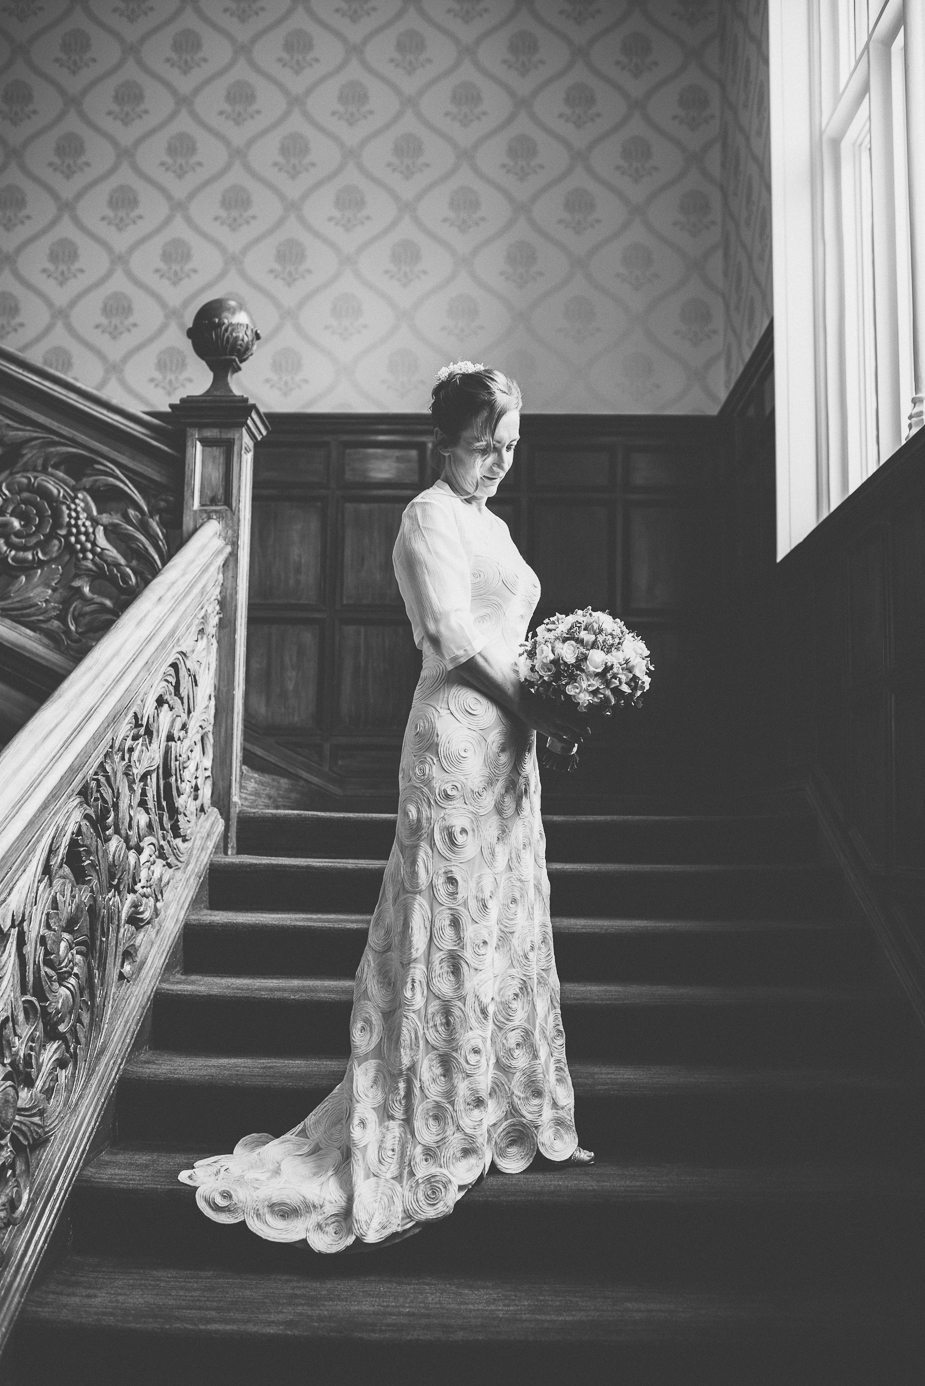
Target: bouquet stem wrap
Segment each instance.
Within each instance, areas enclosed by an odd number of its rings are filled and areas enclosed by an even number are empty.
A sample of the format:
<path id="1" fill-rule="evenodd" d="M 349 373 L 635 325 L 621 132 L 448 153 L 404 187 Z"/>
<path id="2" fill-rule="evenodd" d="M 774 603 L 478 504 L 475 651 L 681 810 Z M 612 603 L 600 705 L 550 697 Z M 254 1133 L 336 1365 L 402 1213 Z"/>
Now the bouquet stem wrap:
<path id="1" fill-rule="evenodd" d="M 571 773 L 577 768 L 579 757 L 579 743 L 574 741 L 569 742 L 557 737 L 547 737 L 545 750 L 540 753 L 540 763 L 546 768 L 555 770 L 565 773 Z"/>

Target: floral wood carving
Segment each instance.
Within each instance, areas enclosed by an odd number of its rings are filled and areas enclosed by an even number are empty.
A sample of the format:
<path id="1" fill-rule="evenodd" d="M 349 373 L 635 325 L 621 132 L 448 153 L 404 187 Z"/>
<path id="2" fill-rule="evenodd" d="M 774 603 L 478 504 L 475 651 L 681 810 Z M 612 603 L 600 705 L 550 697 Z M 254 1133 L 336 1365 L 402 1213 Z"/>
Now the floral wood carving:
<path id="1" fill-rule="evenodd" d="M 0 616 L 39 632 L 57 646 L 80 656 L 88 650 L 166 563 L 167 543 L 160 516 L 167 507 L 166 497 L 147 500 L 116 466 L 49 436 L 17 428 L 0 420 Z"/>
<path id="2" fill-rule="evenodd" d="M 35 1151 L 52 1136 L 77 1097 L 119 1008 L 119 996 L 144 967 L 148 941 L 156 927 L 166 887 L 186 857 L 197 823 L 210 807 L 217 600 L 212 599 L 195 632 L 119 726 L 86 780 L 59 810 L 14 879 L 10 893 L 0 901 L 0 1229 L 4 1242 L 29 1211 Z"/>

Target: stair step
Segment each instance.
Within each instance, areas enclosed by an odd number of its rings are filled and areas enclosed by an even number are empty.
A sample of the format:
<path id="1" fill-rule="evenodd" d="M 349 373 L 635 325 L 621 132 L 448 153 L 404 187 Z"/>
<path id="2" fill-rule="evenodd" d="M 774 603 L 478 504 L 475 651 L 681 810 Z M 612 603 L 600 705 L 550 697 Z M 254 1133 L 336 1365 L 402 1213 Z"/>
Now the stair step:
<path id="1" fill-rule="evenodd" d="M 812 865 L 766 865 L 619 864 L 600 862 L 579 864 L 549 863 L 553 909 L 567 903 L 573 913 L 592 916 L 634 915 L 707 918 L 794 916 L 800 918 L 837 914 L 840 902 L 833 873 Z M 372 913 L 377 901 L 386 864 L 385 860 L 320 859 L 240 855 L 213 858 L 209 878 L 209 906 L 214 909 L 310 910 L 315 913 Z"/>
<path id="2" fill-rule="evenodd" d="M 483 1268 L 489 1256 L 492 1273 L 521 1266 L 528 1251 L 531 1266 L 583 1276 L 591 1262 L 606 1262 L 610 1274 L 659 1275 L 669 1263 L 675 1276 L 720 1278 L 733 1267 L 736 1283 L 844 1278 L 877 1250 L 881 1273 L 907 1273 L 917 1252 L 920 1265 L 925 1249 L 914 1227 L 925 1209 L 925 1175 L 898 1167 L 812 1164 L 734 1168 L 697 1165 L 631 1165 L 603 1158 L 589 1170 L 534 1169 L 514 1178 L 493 1172 L 458 1204 L 451 1219 L 408 1248 L 408 1267 Z M 240 1236 L 202 1216 L 190 1189 L 177 1180 L 178 1171 L 195 1163 L 195 1149 L 114 1147 L 97 1156 L 81 1173 L 71 1199 L 76 1249 L 125 1256 L 143 1244 L 146 1253 L 191 1263 L 291 1269 L 293 1246 L 277 1246 L 251 1234 Z M 310 1257 L 321 1274 L 330 1261 Z"/>
<path id="3" fill-rule="evenodd" d="M 300 1270 L 272 1273 L 153 1265 L 141 1258 L 116 1260 L 72 1254 L 34 1291 L 24 1311 L 18 1348 L 34 1379 L 50 1378 L 66 1355 L 69 1383 L 170 1381 L 175 1386 L 211 1379 L 235 1385 L 257 1379 L 285 1383 L 305 1382 L 306 1367 L 328 1386 L 343 1386 L 375 1371 L 390 1380 L 434 1380 L 460 1386 L 476 1373 L 483 1379 L 549 1383 L 565 1379 L 656 1381 L 675 1385 L 696 1380 L 757 1386 L 775 1381 L 901 1381 L 890 1368 L 922 1342 L 901 1295 L 870 1287 L 762 1292 L 709 1286 L 653 1286 L 641 1280 L 611 1284 L 534 1275 L 527 1265 L 514 1275 L 437 1275 L 401 1273 L 402 1255 L 415 1239 L 361 1259 L 372 1263 L 369 1275 L 333 1273 L 307 1282 Z M 826 1366 L 844 1364 L 848 1373 L 835 1377 L 822 1374 Z M 798 1375 L 814 1349 L 812 1378 Z M 797 1374 L 765 1375 L 772 1360 L 775 1370 L 793 1368 Z M 388 1255 L 391 1270 L 383 1271 L 381 1256 Z M 856 1376 L 859 1364 L 873 1375 Z"/>
<path id="4" fill-rule="evenodd" d="M 906 1036 L 892 996 L 868 988 L 746 987 L 565 982 L 560 993 L 570 1059 L 613 1059 L 641 1062 L 720 1060 L 730 1052 L 742 1059 L 800 1063 L 811 1053 L 815 1061 L 844 1060 L 884 1063 L 894 1061 Z M 159 1048 L 239 1054 L 310 1055 L 341 1038 L 346 1047 L 354 984 L 351 978 L 267 977 L 186 973 L 163 978 L 154 1000 L 152 1043 Z"/>
<path id="5" fill-rule="evenodd" d="M 881 1074 L 858 1067 L 806 1069 L 654 1065 L 571 1064 L 581 1141 L 600 1153 L 617 1152 L 625 1160 L 689 1160 L 753 1164 L 782 1159 L 868 1157 L 873 1151 L 879 1156 L 906 1141 L 922 1152 L 923 1082 L 918 1075 Z M 296 1127 L 345 1075 L 346 1055 L 302 1059 L 179 1053 L 152 1049 L 131 1059 L 119 1084 L 117 1107 L 118 1138 L 128 1143 L 160 1142 L 167 1131 L 175 1141 L 202 1146 L 203 1155 L 230 1150 L 240 1137 L 255 1130 L 280 1134 Z"/>
<path id="6" fill-rule="evenodd" d="M 869 979 L 874 966 L 871 935 L 840 919 L 576 918 L 553 916 L 555 950 L 560 976 L 606 978 L 628 982 L 767 983 L 843 984 Z M 190 972 L 219 972 L 264 976 L 283 970 L 290 976 L 354 974 L 363 950 L 369 927 L 369 914 L 304 913 L 230 909 L 196 911 L 187 918 L 183 938 L 184 965 Z"/>
<path id="7" fill-rule="evenodd" d="M 709 1202 L 810 1201 L 818 1197 L 853 1199 L 864 1194 L 905 1199 L 925 1198 L 925 1171 L 897 1166 L 805 1163 L 770 1166 L 724 1166 L 664 1164 L 629 1165 L 603 1156 L 587 1169 L 533 1167 L 521 1175 L 508 1176 L 495 1172 L 467 1196 L 468 1203 L 479 1207 L 561 1205 L 572 1207 L 661 1202 Z M 189 1166 L 198 1156 L 193 1147 L 113 1145 L 96 1154 L 81 1171 L 75 1186 L 84 1190 L 110 1191 L 124 1195 L 169 1195 L 179 1201 L 188 1201 L 190 1189 L 177 1181 L 177 1170 Z"/>
<path id="8" fill-rule="evenodd" d="M 593 814 L 569 815 L 551 813 L 543 816 L 549 859 L 577 862 L 701 862 L 806 862 L 815 858 L 818 846 L 816 828 L 809 818 L 797 815 L 613 815 Z M 395 813 L 346 813 L 279 810 L 240 814 L 238 821 L 238 851 L 248 854 L 305 857 L 387 857 L 395 835 Z"/>

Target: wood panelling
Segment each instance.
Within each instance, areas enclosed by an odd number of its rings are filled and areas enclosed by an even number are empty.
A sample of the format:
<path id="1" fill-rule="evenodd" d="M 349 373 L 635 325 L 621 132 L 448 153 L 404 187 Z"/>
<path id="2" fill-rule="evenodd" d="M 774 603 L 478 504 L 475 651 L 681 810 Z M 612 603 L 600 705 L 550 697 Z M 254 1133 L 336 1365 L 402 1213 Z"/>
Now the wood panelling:
<path id="1" fill-rule="evenodd" d="M 517 459 L 493 506 L 540 577 L 543 591 L 535 619 L 589 604 L 617 613 L 648 639 L 657 667 L 654 695 L 646 708 L 617 717 L 576 774 L 554 784 L 557 794 L 588 801 L 603 797 L 664 798 L 699 783 L 717 791 L 715 747 L 723 719 L 724 682 L 716 673 L 716 646 L 725 625 L 717 559 L 717 508 L 706 458 L 714 458 L 727 444 L 728 428 L 708 418 L 618 418 L 524 415 Z M 277 415 L 256 455 L 254 506 L 259 547 L 252 569 L 248 711 L 256 733 L 249 758 L 254 768 L 277 774 L 288 761 L 297 773 L 301 744 L 313 776 L 320 766 L 330 793 L 362 792 L 395 795 L 400 742 L 419 665 L 392 572 L 391 553 L 404 505 L 435 478 L 428 465 L 432 428 L 428 416 Z M 266 735 L 275 735 L 285 754 L 272 752 Z"/>
<path id="2" fill-rule="evenodd" d="M 925 695 L 925 664 L 915 615 L 923 599 L 921 555 L 913 542 L 925 495 L 925 438 L 918 434 L 823 522 L 767 576 L 777 602 L 777 638 L 771 643 L 786 687 L 785 713 L 775 734 L 784 740 L 785 753 L 777 767 L 769 766 L 769 777 L 821 776 L 850 837 L 884 884 L 899 869 L 918 872 L 925 904 L 925 852 L 920 838 L 915 861 L 913 823 L 924 813 L 925 790 L 918 765 L 921 752 L 921 703 Z M 787 662 L 785 650 L 806 649 L 812 658 Z M 811 736 L 801 737 L 805 717 L 811 718 Z"/>
<path id="3" fill-rule="evenodd" d="M 894 731 L 895 797 L 894 842 L 895 864 L 899 870 L 921 872 L 925 855 L 925 690 L 920 687 L 917 691 L 899 692 L 894 699 Z"/>
<path id="4" fill-rule="evenodd" d="M 420 656 L 415 648 L 406 624 L 356 624 L 344 621 L 338 631 L 336 666 L 336 713 L 335 728 L 337 732 L 393 731 L 404 726 L 413 690 L 420 667 Z"/>
<path id="5" fill-rule="evenodd" d="M 251 603 L 302 603 L 316 605 L 324 600 L 323 563 L 324 507 L 321 502 L 293 496 L 286 499 L 261 499 L 253 505 L 251 549 L 250 597 Z"/>
<path id="6" fill-rule="evenodd" d="M 203 508 L 211 508 L 232 505 L 233 443 L 230 439 L 212 439 L 204 437 L 199 440 L 197 451 L 196 505 Z"/>
<path id="7" fill-rule="evenodd" d="M 533 536 L 535 553 L 541 557 L 542 610 L 567 612 L 588 605 L 599 608 L 606 608 L 613 600 L 611 516 L 607 505 L 536 498 L 533 507 Z"/>
<path id="8" fill-rule="evenodd" d="M 562 489 L 569 490 L 575 487 L 605 489 L 612 485 L 611 455 L 607 448 L 575 450 L 564 456 L 561 450 L 537 447 L 532 455 L 532 465 L 535 484 L 538 489 Z"/>
<path id="9" fill-rule="evenodd" d="M 346 605 L 382 605 L 402 608 L 401 596 L 394 575 L 392 563 L 392 552 L 406 500 L 380 499 L 373 501 L 344 500 L 341 511 L 341 533 L 339 574 L 342 602 Z"/>
<path id="10" fill-rule="evenodd" d="M 344 448 L 340 468 L 341 482 L 345 485 L 378 485 L 415 486 L 421 471 L 423 447 L 398 447 L 388 448 L 352 445 Z"/>
<path id="11" fill-rule="evenodd" d="M 887 578 L 885 549 L 887 534 L 885 527 L 878 523 L 849 545 L 847 559 L 849 591 L 848 596 L 849 674 L 856 679 L 880 673 L 885 667 L 887 654 L 886 647 L 888 628 L 886 605 Z"/>
<path id="12" fill-rule="evenodd" d="M 383 741 L 354 737 L 348 740 L 332 739 L 329 748 L 329 762 L 331 774 L 346 783 L 366 786 L 368 794 L 374 794 L 377 786 L 388 786 L 388 793 L 383 788 L 384 806 L 392 807 L 397 793 L 395 785 L 397 756 L 394 746 Z M 414 680 L 407 693 L 406 709 L 410 705 L 414 684 Z"/>
<path id="13" fill-rule="evenodd" d="M 700 637 L 698 632 L 685 630 L 682 625 L 637 621 L 636 626 L 653 653 L 657 672 L 645 704 L 654 712 L 679 706 L 686 700 L 694 701 L 701 695 L 690 679 L 690 669 L 698 664 L 696 647 Z"/>
<path id="14" fill-rule="evenodd" d="M 846 559 L 817 570 L 814 591 L 802 593 L 798 584 L 794 589 L 788 610 L 804 618 L 799 637 L 795 630 L 791 654 L 798 666 L 803 660 L 809 677 L 803 682 L 788 674 L 788 703 L 792 721 L 791 744 L 795 747 L 803 743 L 806 755 L 815 755 L 830 783 L 843 800 L 848 793 L 846 748 L 848 743 L 848 705 L 846 691 L 848 675 L 846 579 Z"/>
<path id="15" fill-rule="evenodd" d="M 651 446 L 646 447 L 637 445 L 627 449 L 625 468 L 625 485 L 631 489 L 669 489 L 688 488 L 699 483 L 701 469 L 700 460 L 691 456 L 689 450 Z"/>
<path id="16" fill-rule="evenodd" d="M 275 489 L 287 494 L 307 486 L 313 487 L 326 485 L 328 477 L 330 446 L 325 444 L 318 446 L 288 445 L 284 442 L 279 442 L 260 456 L 260 493 L 265 495 Z"/>
<path id="17" fill-rule="evenodd" d="M 322 646 L 320 625 L 287 621 L 263 622 L 251 620 L 248 629 L 245 709 L 247 718 L 259 730 L 312 728 L 317 725 Z"/>
<path id="18" fill-rule="evenodd" d="M 826 694 L 820 675 L 820 652 L 817 640 L 818 620 L 817 608 L 818 590 L 806 590 L 800 582 L 784 582 L 786 617 L 778 623 L 760 622 L 751 632 L 752 639 L 761 645 L 765 667 L 761 676 L 774 692 L 766 705 L 785 730 L 791 756 L 796 754 L 811 758 L 817 758 L 821 736 L 831 728 L 823 725 L 818 712 Z M 839 690 L 837 700 L 832 706 L 841 708 L 843 719 L 847 714 L 841 683 L 844 678 L 844 652 L 837 666 L 827 670 L 827 677 L 837 679 Z M 749 712 L 751 688 L 758 683 L 757 678 L 742 689 L 741 708 L 747 717 Z"/>
<path id="19" fill-rule="evenodd" d="M 911 995 L 918 995 L 925 1014 L 925 725 L 925 430 L 914 435 L 779 563 L 768 540 L 774 529 L 774 419 L 768 408 L 773 365 L 768 334 L 742 388 L 737 388 L 728 412 L 735 439 L 726 480 L 733 561 L 729 569 L 732 621 L 740 653 L 735 683 L 740 725 L 738 776 L 742 789 L 760 792 L 790 784 L 804 785 L 824 818 L 827 833 Z"/>
<path id="20" fill-rule="evenodd" d="M 848 822 L 859 846 L 875 863 L 888 860 L 890 844 L 890 809 L 892 766 L 890 739 L 891 698 L 883 687 L 874 686 L 853 694 L 849 702 L 847 722 L 847 793 L 845 806 Z"/>
<path id="21" fill-rule="evenodd" d="M 708 541 L 712 516 L 698 511 L 697 506 L 634 501 L 625 508 L 626 539 L 625 551 L 627 601 L 634 611 L 656 611 L 668 608 L 686 609 L 704 607 L 716 596 L 710 584 L 710 572 L 714 562 L 716 537 L 715 528 Z"/>
<path id="22" fill-rule="evenodd" d="M 891 530 L 891 595 L 895 651 L 894 658 L 897 668 L 920 669 L 925 661 L 925 498 L 919 496 L 911 503 L 897 510 Z"/>

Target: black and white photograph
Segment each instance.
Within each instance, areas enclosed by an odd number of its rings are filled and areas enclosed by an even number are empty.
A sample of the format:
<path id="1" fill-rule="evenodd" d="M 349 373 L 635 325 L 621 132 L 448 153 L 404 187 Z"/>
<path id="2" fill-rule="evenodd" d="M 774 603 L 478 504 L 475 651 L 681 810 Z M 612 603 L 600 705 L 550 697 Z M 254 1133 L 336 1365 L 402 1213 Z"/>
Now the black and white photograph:
<path id="1" fill-rule="evenodd" d="M 922 1386 L 925 1365 L 925 0 L 0 0 L 0 1381 L 5 1386 L 353 1386 L 362 1379 L 412 1386 Z"/>

